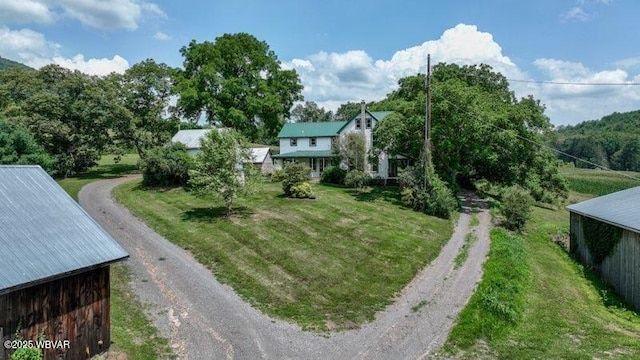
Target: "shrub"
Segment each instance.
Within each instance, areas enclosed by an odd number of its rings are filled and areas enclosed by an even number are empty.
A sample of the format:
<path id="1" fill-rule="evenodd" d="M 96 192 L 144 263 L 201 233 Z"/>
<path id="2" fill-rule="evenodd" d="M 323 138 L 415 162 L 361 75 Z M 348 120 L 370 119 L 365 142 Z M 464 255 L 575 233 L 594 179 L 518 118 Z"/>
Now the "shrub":
<path id="1" fill-rule="evenodd" d="M 310 178 L 310 168 L 303 164 L 294 162 L 287 164 L 284 168 L 284 178 L 282 182 L 283 190 L 286 196 L 290 197 L 292 193 L 291 192 L 291 188 L 296 185 L 308 181 Z"/>
<path id="2" fill-rule="evenodd" d="M 33 347 L 23 347 L 18 349 L 10 355 L 10 360 L 43 360 L 43 355 L 41 350 L 37 348 Z"/>
<path id="3" fill-rule="evenodd" d="M 458 203 L 451 190 L 447 187 L 446 183 L 439 178 L 437 174 L 431 173 L 429 177 L 429 188 L 426 192 L 423 186 L 424 173 L 418 167 L 406 167 L 399 175 L 398 179 L 402 188 L 401 197 L 403 204 L 416 210 L 432 215 L 444 218 L 450 218 L 454 211 L 457 209 Z"/>
<path id="4" fill-rule="evenodd" d="M 177 185 L 184 186 L 187 184 L 189 177 L 188 173 L 193 161 L 192 157 L 187 153 L 186 148 L 183 144 L 175 144 L 170 147 L 161 147 L 150 150 L 145 158 L 139 159 L 138 166 L 142 172 L 143 177 L 142 184 L 146 186 L 172 186 Z"/>
<path id="5" fill-rule="evenodd" d="M 301 182 L 291 187 L 291 193 L 290 197 L 297 198 L 312 198 L 314 197 L 312 191 L 311 185 L 307 182 Z"/>
<path id="6" fill-rule="evenodd" d="M 342 169 L 338 166 L 331 166 L 324 168 L 320 178 L 321 183 L 337 184 L 341 185 L 345 183 L 346 171 Z"/>
<path id="7" fill-rule="evenodd" d="M 458 205 L 457 201 L 452 192 L 438 176 L 434 174 L 431 179 L 431 190 L 428 194 L 426 201 L 425 212 L 429 214 L 444 218 L 450 218 L 452 214 L 456 211 Z"/>
<path id="8" fill-rule="evenodd" d="M 285 178 L 285 173 L 283 169 L 275 169 L 271 174 L 271 181 L 276 182 L 280 182 L 284 180 Z"/>
<path id="9" fill-rule="evenodd" d="M 516 231 L 521 231 L 530 217 L 534 200 L 529 193 L 529 192 L 518 186 L 512 186 L 506 189 L 502 198 L 501 214 L 504 218 L 503 225 L 508 229 Z"/>
<path id="10" fill-rule="evenodd" d="M 354 188 L 360 189 L 366 186 L 370 182 L 371 178 L 368 174 L 362 171 L 358 170 L 352 170 L 347 172 L 344 181 L 345 185 L 349 187 Z"/>

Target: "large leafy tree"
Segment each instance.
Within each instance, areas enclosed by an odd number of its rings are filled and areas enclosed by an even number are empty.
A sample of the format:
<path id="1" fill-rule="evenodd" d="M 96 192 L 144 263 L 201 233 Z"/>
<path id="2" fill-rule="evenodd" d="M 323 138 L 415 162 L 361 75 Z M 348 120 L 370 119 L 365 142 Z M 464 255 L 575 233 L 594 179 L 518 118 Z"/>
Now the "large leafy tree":
<path id="1" fill-rule="evenodd" d="M 251 155 L 248 143 L 240 133 L 231 129 L 212 130 L 201 141 L 201 150 L 196 157 L 194 166 L 189 172 L 189 184 L 194 193 L 203 196 L 216 196 L 222 199 L 227 216 L 231 214 L 233 202 L 237 196 L 250 188 L 254 174 L 254 168 L 250 160 Z"/>
<path id="2" fill-rule="evenodd" d="M 204 113 L 210 122 L 235 129 L 253 141 L 274 139 L 295 101 L 303 100 L 300 94 L 302 87 L 296 71 L 283 69 L 275 54 L 265 41 L 261 41 L 246 33 L 220 35 L 214 42 L 206 41 L 202 43 L 194 41 L 180 50 L 184 58 L 184 70 L 180 71 L 177 82 L 177 90 L 179 94 L 178 107 L 184 117 L 199 118 Z"/>
<path id="3" fill-rule="evenodd" d="M 331 111 L 328 111 L 321 107 L 319 107 L 314 101 L 308 102 L 308 101 L 303 104 L 297 104 L 291 112 L 291 119 L 295 122 L 327 122 L 333 120 L 333 115 Z"/>
<path id="4" fill-rule="evenodd" d="M 45 170 L 51 173 L 53 172 L 54 159 L 36 142 L 34 136 L 26 128 L 19 125 L 10 123 L 0 117 L 0 164 L 16 164 L 21 165 L 34 164 L 42 166 Z"/>
<path id="5" fill-rule="evenodd" d="M 10 122 L 17 122 L 27 127 L 34 135 L 36 140 L 47 152 L 55 158 L 55 170 L 59 175 L 64 176 L 83 171 L 94 165 L 102 153 L 112 141 L 109 131 L 116 118 L 123 116 L 121 109 L 114 100 L 115 95 L 111 88 L 104 85 L 104 80 L 54 65 L 48 65 L 35 72 L 16 71 L 0 72 L 0 93 L 3 97 L 1 110 Z"/>
<path id="6" fill-rule="evenodd" d="M 131 67 L 123 74 L 112 74 L 108 79 L 109 85 L 113 86 L 118 97 L 119 105 L 126 111 L 118 118 L 113 127 L 121 148 L 134 148 L 141 159 L 145 158 L 148 151 L 154 147 L 166 145 L 175 131 L 179 120 L 170 113 L 170 102 L 172 94 L 173 78 L 175 70 L 162 63 L 157 63 L 150 58 Z"/>
<path id="7" fill-rule="evenodd" d="M 553 130 L 549 120 L 544 114 L 544 107 L 536 100 L 530 97 L 517 100 L 509 89 L 507 79 L 487 65 L 461 66 L 453 64 L 439 64 L 434 67 L 432 81 L 432 127 L 433 161 L 437 173 L 451 185 L 463 184 L 482 179 L 505 185 L 519 184 L 528 188 L 539 201 L 544 197 L 566 195 L 566 187 L 558 174 L 555 156 L 547 149 L 539 145 L 543 141 L 542 135 Z M 373 105 L 373 109 L 393 110 L 398 114 L 381 121 L 374 130 L 374 147 L 419 161 L 424 142 L 425 76 L 421 74 L 402 79 L 397 89 L 380 102 Z"/>

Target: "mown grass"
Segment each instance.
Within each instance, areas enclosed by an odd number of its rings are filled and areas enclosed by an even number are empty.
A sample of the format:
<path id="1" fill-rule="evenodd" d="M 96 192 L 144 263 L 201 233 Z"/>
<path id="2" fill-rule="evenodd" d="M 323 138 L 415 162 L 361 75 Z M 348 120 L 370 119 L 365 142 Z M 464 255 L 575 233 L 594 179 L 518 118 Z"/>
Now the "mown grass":
<path id="1" fill-rule="evenodd" d="M 133 360 L 147 360 L 173 357 L 167 340 L 159 336 L 158 331 L 146 317 L 144 311 L 144 307 L 136 297 L 130 285 L 130 271 L 126 264 L 118 263 L 110 266 L 111 295 L 110 299 L 111 305 L 111 342 L 110 351 L 122 352 L 127 354 L 127 358 Z M 136 171 L 137 154 L 124 155 L 122 159 L 117 165 L 113 160 L 113 156 L 103 156 L 96 167 L 81 175 L 57 180 L 58 184 L 77 201 L 78 193 L 83 186 L 93 181 L 116 177 Z"/>
<path id="2" fill-rule="evenodd" d="M 493 228 L 491 232 L 491 245 L 488 259 L 485 264 L 483 280 L 465 308 L 459 315 L 458 320 L 449 337 L 449 343 L 462 349 L 466 349 L 475 344 L 477 338 L 491 340 L 505 333 L 519 321 L 524 307 L 524 291 L 529 279 L 529 268 L 525 258 L 526 252 L 523 238 L 513 235 L 501 228 Z"/>
<path id="3" fill-rule="evenodd" d="M 114 189 L 116 198 L 168 239 L 193 253 L 196 259 L 215 273 L 218 279 L 229 284 L 244 298 L 258 308 L 273 316 L 296 322 L 307 329 L 322 331 L 353 328 L 373 319 L 376 312 L 383 309 L 420 269 L 434 259 L 451 234 L 452 223 L 403 208 L 397 204 L 397 188 L 376 188 L 356 193 L 341 187 L 314 185 L 315 200 L 297 200 L 284 198 L 279 183 L 259 183 L 256 193 L 235 203 L 233 216 L 226 218 L 220 202 L 193 196 L 179 188 L 158 190 L 142 188 L 139 182 L 131 182 Z"/>
<path id="4" fill-rule="evenodd" d="M 115 163 L 113 155 L 105 155 L 98 161 L 98 165 L 79 175 L 71 177 L 57 179 L 58 183 L 77 201 L 78 194 L 81 188 L 91 182 L 103 179 L 114 178 L 137 172 L 137 168 L 138 154 L 124 154 L 118 163 Z"/>
<path id="5" fill-rule="evenodd" d="M 508 300 L 507 306 L 522 310 L 515 321 L 502 321 L 498 315 L 503 311 L 484 307 L 480 300 L 489 295 L 487 284 L 494 283 L 497 277 L 492 270 L 502 259 L 490 256 L 485 265 L 485 273 L 477 291 L 461 314 L 447 342 L 445 349 L 449 357 L 453 353 L 460 358 L 491 357 L 521 359 L 537 358 L 546 359 L 640 358 L 640 315 L 624 306 L 617 296 L 590 270 L 583 266 L 560 246 L 550 240 L 555 236 L 561 235 L 568 236 L 569 214 L 564 208 L 558 209 L 535 207 L 532 219 L 521 237 L 512 236 L 502 230 L 493 230 L 491 234 L 491 251 L 505 240 L 521 243 L 524 257 L 509 266 L 528 267 L 527 280 L 515 281 L 507 287 L 495 287 L 505 300 L 514 286 L 521 289 L 521 297 Z M 593 196 L 636 185 L 618 175 L 591 170 L 570 169 L 569 183 L 572 197 Z M 507 251 L 506 258 L 512 257 L 512 253 Z M 611 182 L 607 182 L 607 176 L 611 176 Z"/>

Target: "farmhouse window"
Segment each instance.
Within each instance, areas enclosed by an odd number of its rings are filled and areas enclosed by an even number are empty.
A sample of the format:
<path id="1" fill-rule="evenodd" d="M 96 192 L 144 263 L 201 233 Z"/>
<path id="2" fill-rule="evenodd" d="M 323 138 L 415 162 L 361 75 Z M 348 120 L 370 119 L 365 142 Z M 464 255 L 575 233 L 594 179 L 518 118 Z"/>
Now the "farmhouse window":
<path id="1" fill-rule="evenodd" d="M 297 138 L 291 138 L 290 141 L 290 146 L 297 146 Z"/>
<path id="2" fill-rule="evenodd" d="M 309 146 L 311 147 L 315 147 L 317 144 L 317 138 L 315 137 L 311 137 L 309 140 Z"/>
<path id="3" fill-rule="evenodd" d="M 357 129 L 361 129 L 362 125 L 361 123 L 361 119 L 359 118 L 358 117 L 355 121 L 355 128 Z"/>
<path id="4" fill-rule="evenodd" d="M 366 119 L 366 129 L 371 129 L 372 127 L 372 118 L 368 117 Z"/>

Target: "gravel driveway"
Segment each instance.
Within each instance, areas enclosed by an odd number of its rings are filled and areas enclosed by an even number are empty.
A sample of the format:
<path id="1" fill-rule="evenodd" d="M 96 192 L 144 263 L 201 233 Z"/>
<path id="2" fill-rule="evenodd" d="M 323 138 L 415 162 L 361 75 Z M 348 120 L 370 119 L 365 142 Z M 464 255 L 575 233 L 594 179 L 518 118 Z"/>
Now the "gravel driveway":
<path id="1" fill-rule="evenodd" d="M 459 269 L 454 269 L 453 262 L 470 228 L 471 197 L 465 199 L 465 211 L 461 214 L 451 239 L 443 248 L 440 255 L 404 289 L 394 304 L 378 314 L 375 321 L 364 325 L 359 329 L 324 335 L 302 331 L 297 325 L 271 318 L 253 308 L 240 298 L 229 286 L 220 284 L 208 269 L 201 265 L 186 251 L 174 245 L 156 233 L 114 200 L 110 193 L 114 187 L 133 178 L 127 177 L 94 182 L 84 187 L 79 194 L 79 201 L 83 208 L 115 238 L 131 255 L 128 264 L 132 272 L 132 286 L 142 302 L 150 305 L 148 313 L 162 334 L 168 338 L 173 349 L 180 359 L 412 359 L 423 358 L 437 351 L 445 341 L 458 312 L 463 308 L 481 277 L 483 263 L 489 248 L 490 216 L 484 205 L 478 202 L 480 224 L 474 228 L 478 239 L 471 248 L 467 261 Z"/>

